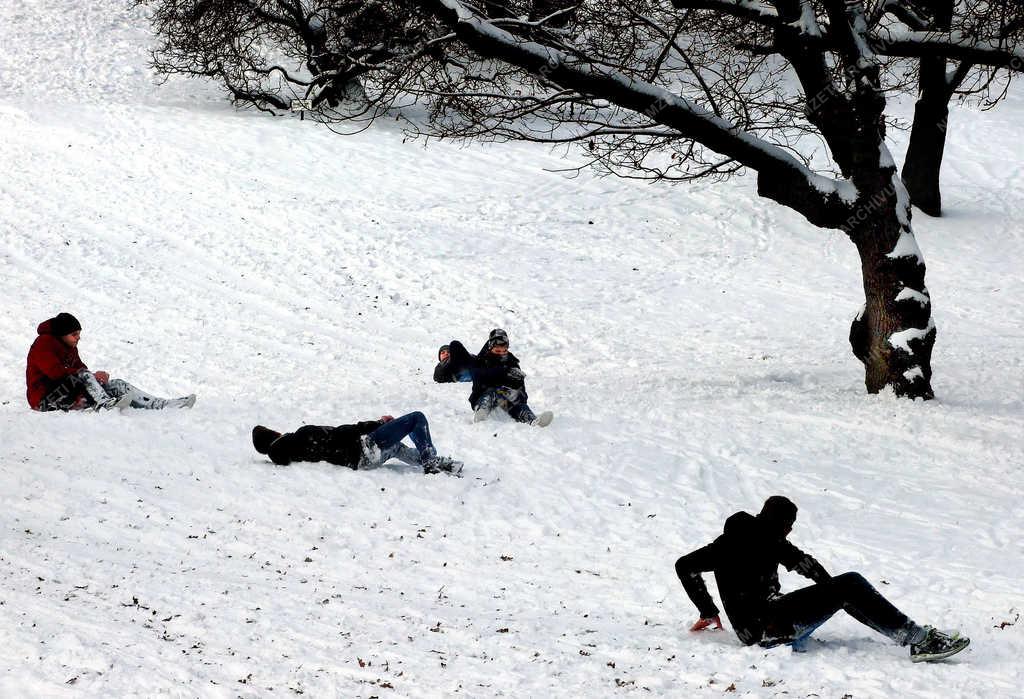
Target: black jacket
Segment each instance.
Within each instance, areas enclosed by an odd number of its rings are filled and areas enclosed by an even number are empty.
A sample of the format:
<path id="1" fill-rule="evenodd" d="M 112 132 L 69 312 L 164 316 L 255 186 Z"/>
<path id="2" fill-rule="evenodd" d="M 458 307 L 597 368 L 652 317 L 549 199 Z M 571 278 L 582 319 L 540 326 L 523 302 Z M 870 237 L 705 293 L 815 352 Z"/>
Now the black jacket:
<path id="1" fill-rule="evenodd" d="M 527 398 L 524 380 L 519 369 L 519 360 L 510 352 L 502 356 L 491 353 L 485 345 L 476 358 L 476 362 L 473 371 L 473 386 L 469 401 L 474 408 L 482 395 L 489 389 L 494 388 L 506 387 L 519 390 L 520 402 L 525 402 Z"/>
<path id="2" fill-rule="evenodd" d="M 476 357 L 470 355 L 461 342 L 454 340 L 448 345 L 449 351 L 449 356 L 448 360 L 439 361 L 435 368 L 433 376 L 434 381 L 439 383 L 462 382 L 472 381 L 472 373 L 476 363 Z"/>
<path id="3" fill-rule="evenodd" d="M 738 637 L 747 645 L 757 643 L 764 635 L 764 614 L 769 600 L 781 593 L 777 572 L 780 564 L 816 582 L 826 581 L 831 578 L 819 562 L 789 542 L 780 532 L 757 517 L 745 512 L 737 512 L 726 520 L 723 534 L 710 544 L 678 559 L 676 563 L 676 572 L 685 590 L 703 618 L 714 617 L 719 611 L 707 590 L 701 573 L 713 571 L 725 611 Z"/>
<path id="4" fill-rule="evenodd" d="M 306 461 L 311 462 L 326 461 L 332 464 L 357 468 L 362 455 L 360 437 L 374 431 L 382 425 L 381 420 L 360 422 L 354 425 L 326 426 L 306 425 L 293 432 L 286 434 L 274 441 L 269 448 L 268 454 L 275 463 L 283 465 L 296 461 Z"/>

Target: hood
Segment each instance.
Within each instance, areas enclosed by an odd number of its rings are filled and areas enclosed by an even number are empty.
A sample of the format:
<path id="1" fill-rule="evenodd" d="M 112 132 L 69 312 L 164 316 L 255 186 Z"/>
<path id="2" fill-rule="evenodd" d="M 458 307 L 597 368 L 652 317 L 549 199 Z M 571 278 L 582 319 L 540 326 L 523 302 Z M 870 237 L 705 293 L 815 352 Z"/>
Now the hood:
<path id="1" fill-rule="evenodd" d="M 734 514 L 727 519 L 723 529 L 723 533 L 729 535 L 743 534 L 751 531 L 756 525 L 756 518 L 752 515 L 744 511 L 741 511 Z"/>
<path id="2" fill-rule="evenodd" d="M 51 329 L 53 318 L 44 321 L 38 325 L 37 330 L 37 335 L 49 335 L 53 334 Z"/>

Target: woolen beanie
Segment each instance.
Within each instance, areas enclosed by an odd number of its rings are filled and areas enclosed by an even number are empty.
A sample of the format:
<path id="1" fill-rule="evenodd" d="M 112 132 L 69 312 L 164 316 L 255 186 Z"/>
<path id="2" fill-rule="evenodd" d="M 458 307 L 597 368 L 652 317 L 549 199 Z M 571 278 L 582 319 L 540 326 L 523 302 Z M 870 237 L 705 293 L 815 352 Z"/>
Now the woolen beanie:
<path id="1" fill-rule="evenodd" d="M 62 312 L 50 320 L 50 326 L 51 334 L 55 336 L 61 337 L 83 329 L 80 323 L 71 313 Z"/>
<path id="2" fill-rule="evenodd" d="M 509 342 L 507 334 L 503 329 L 497 328 L 490 331 L 488 342 L 488 347 L 501 346 L 508 346 Z"/>

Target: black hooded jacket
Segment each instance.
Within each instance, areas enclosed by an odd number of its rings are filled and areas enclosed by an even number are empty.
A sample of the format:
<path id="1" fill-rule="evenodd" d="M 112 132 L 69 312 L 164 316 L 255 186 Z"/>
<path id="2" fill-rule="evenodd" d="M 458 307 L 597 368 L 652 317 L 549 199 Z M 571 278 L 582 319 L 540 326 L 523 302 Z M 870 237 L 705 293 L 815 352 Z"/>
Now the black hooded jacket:
<path id="1" fill-rule="evenodd" d="M 519 360 L 510 352 L 504 355 L 497 355 L 490 352 L 489 342 L 481 350 L 476 358 L 473 370 L 473 386 L 469 401 L 474 408 L 481 397 L 488 389 L 506 387 L 518 390 L 521 402 L 525 402 L 527 398 L 524 381 L 519 370 Z"/>
<path id="2" fill-rule="evenodd" d="M 284 465 L 298 461 L 313 462 L 324 461 L 337 465 L 353 468 L 358 466 L 362 452 L 360 437 L 374 431 L 382 425 L 380 420 L 358 422 L 354 425 L 324 426 L 306 425 L 293 432 L 281 436 L 270 445 L 268 454 L 274 463 Z"/>
<path id="3" fill-rule="evenodd" d="M 707 590 L 701 573 L 713 571 L 725 611 L 739 639 L 747 645 L 757 643 L 764 635 L 764 616 L 769 600 L 781 593 L 777 570 L 780 564 L 816 582 L 825 582 L 831 577 L 818 561 L 789 542 L 775 524 L 745 512 L 737 512 L 726 520 L 723 534 L 710 544 L 679 558 L 676 564 L 676 572 L 691 601 L 696 605 L 702 618 L 715 617 L 719 611 Z"/>

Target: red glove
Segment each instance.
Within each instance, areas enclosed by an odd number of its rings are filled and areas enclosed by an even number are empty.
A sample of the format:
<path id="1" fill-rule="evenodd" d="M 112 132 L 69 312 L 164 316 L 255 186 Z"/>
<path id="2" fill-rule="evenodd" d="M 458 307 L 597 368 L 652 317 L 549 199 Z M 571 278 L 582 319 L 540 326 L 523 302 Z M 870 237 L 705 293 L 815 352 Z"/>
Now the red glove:
<path id="1" fill-rule="evenodd" d="M 722 630 L 723 628 L 719 615 L 715 615 L 714 617 L 702 618 L 695 622 L 690 629 L 691 632 L 696 632 L 706 630 L 714 624 L 713 630 Z"/>
<path id="2" fill-rule="evenodd" d="M 379 418 L 379 422 L 385 423 L 393 420 L 394 418 L 393 416 L 389 415 L 384 415 Z"/>
<path id="3" fill-rule="evenodd" d="M 106 384 L 109 380 L 109 374 L 104 371 L 95 371 L 94 375 L 98 382 L 102 384 Z"/>

